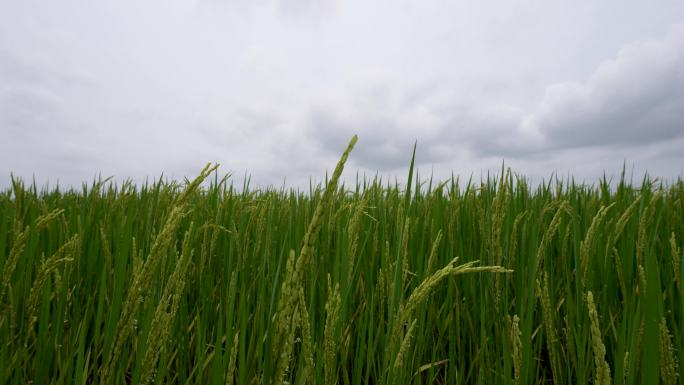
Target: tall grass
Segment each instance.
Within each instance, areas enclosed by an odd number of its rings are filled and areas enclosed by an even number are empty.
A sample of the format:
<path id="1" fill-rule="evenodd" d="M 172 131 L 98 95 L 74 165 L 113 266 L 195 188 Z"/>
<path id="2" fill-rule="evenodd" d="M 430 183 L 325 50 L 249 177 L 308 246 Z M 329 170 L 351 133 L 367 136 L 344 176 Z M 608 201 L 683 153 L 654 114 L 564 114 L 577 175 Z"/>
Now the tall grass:
<path id="1" fill-rule="evenodd" d="M 0 194 L 0 384 L 125 384 L 152 383 L 175 384 L 566 384 L 677 384 L 684 354 L 684 303 L 682 253 L 684 234 L 684 184 L 681 180 L 667 185 L 646 178 L 637 185 L 622 179 L 612 188 L 605 178 L 593 186 L 557 181 L 533 187 L 509 171 L 477 183 L 453 178 L 438 184 L 415 177 L 412 160 L 406 187 L 376 178 L 341 186 L 338 177 L 354 145 L 353 138 L 329 181 L 306 192 L 282 189 L 238 190 L 211 165 L 185 184 L 160 181 L 140 186 L 99 181 L 76 190 L 39 190 L 14 178 L 12 187 Z"/>

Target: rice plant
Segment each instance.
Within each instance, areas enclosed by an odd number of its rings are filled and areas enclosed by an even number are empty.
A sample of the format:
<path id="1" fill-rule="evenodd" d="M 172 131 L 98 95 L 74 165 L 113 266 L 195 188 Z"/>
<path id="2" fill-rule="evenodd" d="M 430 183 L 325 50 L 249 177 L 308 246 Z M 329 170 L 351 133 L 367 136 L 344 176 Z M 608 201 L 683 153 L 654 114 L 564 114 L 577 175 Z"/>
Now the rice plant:
<path id="1" fill-rule="evenodd" d="M 684 357 L 684 300 L 682 258 L 684 231 L 684 184 L 680 179 L 666 184 L 646 177 L 637 184 L 622 178 L 613 186 L 605 179 L 591 185 L 555 180 L 535 186 L 509 170 L 477 182 L 456 177 L 437 183 L 417 177 L 412 156 L 406 183 L 390 183 L 379 176 L 344 184 L 339 176 L 357 140 L 353 137 L 329 180 L 307 190 L 236 187 L 229 177 L 220 177 L 217 166 L 207 165 L 194 180 L 181 183 L 161 180 L 141 185 L 100 180 L 76 189 L 40 189 L 14 178 L 11 187 L 0 194 L 0 384 L 492 384 L 677 384 Z"/>

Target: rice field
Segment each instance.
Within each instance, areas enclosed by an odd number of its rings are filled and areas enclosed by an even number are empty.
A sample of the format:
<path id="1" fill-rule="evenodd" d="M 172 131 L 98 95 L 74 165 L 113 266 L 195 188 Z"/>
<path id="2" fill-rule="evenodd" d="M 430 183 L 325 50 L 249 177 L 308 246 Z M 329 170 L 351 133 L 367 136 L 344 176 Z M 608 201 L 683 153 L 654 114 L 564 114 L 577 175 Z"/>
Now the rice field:
<path id="1" fill-rule="evenodd" d="M 354 137 L 329 180 L 308 190 L 237 188 L 210 164 L 193 181 L 119 185 L 103 180 L 74 189 L 39 190 L 14 178 L 12 187 L 0 193 L 0 384 L 660 384 L 677 384 L 684 357 L 684 275 L 681 267 L 684 232 L 684 183 L 680 180 L 666 184 L 646 178 L 638 182 L 598 180 L 594 185 L 555 180 L 534 186 L 508 170 L 479 182 L 454 178 L 439 182 L 415 178 L 411 157 L 408 179 L 399 185 L 377 178 L 344 185 L 338 178 L 355 143 Z"/>

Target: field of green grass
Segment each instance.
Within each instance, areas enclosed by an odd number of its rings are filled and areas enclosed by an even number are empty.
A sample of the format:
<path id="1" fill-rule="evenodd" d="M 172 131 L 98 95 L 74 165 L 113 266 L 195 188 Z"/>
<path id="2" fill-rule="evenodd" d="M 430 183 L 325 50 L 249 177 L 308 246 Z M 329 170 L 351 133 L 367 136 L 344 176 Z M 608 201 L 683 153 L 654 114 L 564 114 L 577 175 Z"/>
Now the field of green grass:
<path id="1" fill-rule="evenodd" d="M 236 188 L 209 165 L 194 180 L 181 183 L 160 181 L 142 186 L 101 182 L 69 190 L 40 190 L 15 179 L 12 187 L 0 193 L 0 384 L 612 384 L 677 384 L 684 353 L 684 277 L 681 265 L 684 233 L 684 181 L 665 184 L 645 178 L 637 183 L 598 181 L 593 186 L 557 181 L 534 186 L 508 171 L 479 182 L 451 179 L 440 183 L 414 178 L 413 160 L 407 180 L 400 186 L 377 179 L 360 181 L 351 186 L 338 183 L 340 172 L 357 138 L 353 139 L 329 181 L 308 191 Z"/>

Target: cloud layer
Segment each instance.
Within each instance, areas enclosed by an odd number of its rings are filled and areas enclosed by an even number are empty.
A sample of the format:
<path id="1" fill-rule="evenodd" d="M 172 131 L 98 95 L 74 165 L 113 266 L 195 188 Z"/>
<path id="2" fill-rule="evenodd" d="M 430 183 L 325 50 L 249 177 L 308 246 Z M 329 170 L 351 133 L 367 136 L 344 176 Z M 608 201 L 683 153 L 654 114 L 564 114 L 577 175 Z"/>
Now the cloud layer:
<path id="1" fill-rule="evenodd" d="M 348 100 L 331 102 L 313 109 L 309 122 L 324 145 L 332 148 L 353 132 L 365 133 L 367 147 L 357 156 L 365 166 L 376 165 L 379 169 L 404 166 L 411 138 L 419 138 L 424 153 L 423 162 L 442 162 L 452 157 L 454 152 L 463 152 L 475 157 L 490 157 L 528 159 L 551 156 L 561 150 L 580 148 L 624 149 L 632 147 L 641 148 L 667 140 L 684 139 L 684 26 L 675 26 L 663 38 L 643 40 L 627 44 L 612 58 L 601 62 L 586 79 L 557 82 L 547 86 L 539 102 L 527 110 L 515 104 L 488 104 L 479 99 L 464 99 L 443 93 L 436 87 L 422 93 L 409 87 L 397 90 L 388 82 L 371 89 L 352 92 Z"/>
<path id="2" fill-rule="evenodd" d="M 466 2 L 358 1 L 308 0 L 286 1 L 167 1 L 99 3 L 70 0 L 55 5 L 30 0 L 0 4 L 0 165 L 0 186 L 7 186 L 10 172 L 29 178 L 75 184 L 99 174 L 139 180 L 164 173 L 174 178 L 194 174 L 205 162 L 217 161 L 234 174 L 250 173 L 257 184 L 301 184 L 331 168 L 349 138 L 358 133 L 361 139 L 352 159 L 351 168 L 391 175 L 403 175 L 414 143 L 418 141 L 418 167 L 435 169 L 438 174 L 484 172 L 498 169 L 502 161 L 532 176 L 546 176 L 555 171 L 590 178 L 604 171 L 616 172 L 623 162 L 671 178 L 681 175 L 684 159 L 676 147 L 684 142 L 684 4 L 677 1 L 659 2 L 657 6 L 616 1 L 578 1 L 571 5 L 530 0 Z"/>

